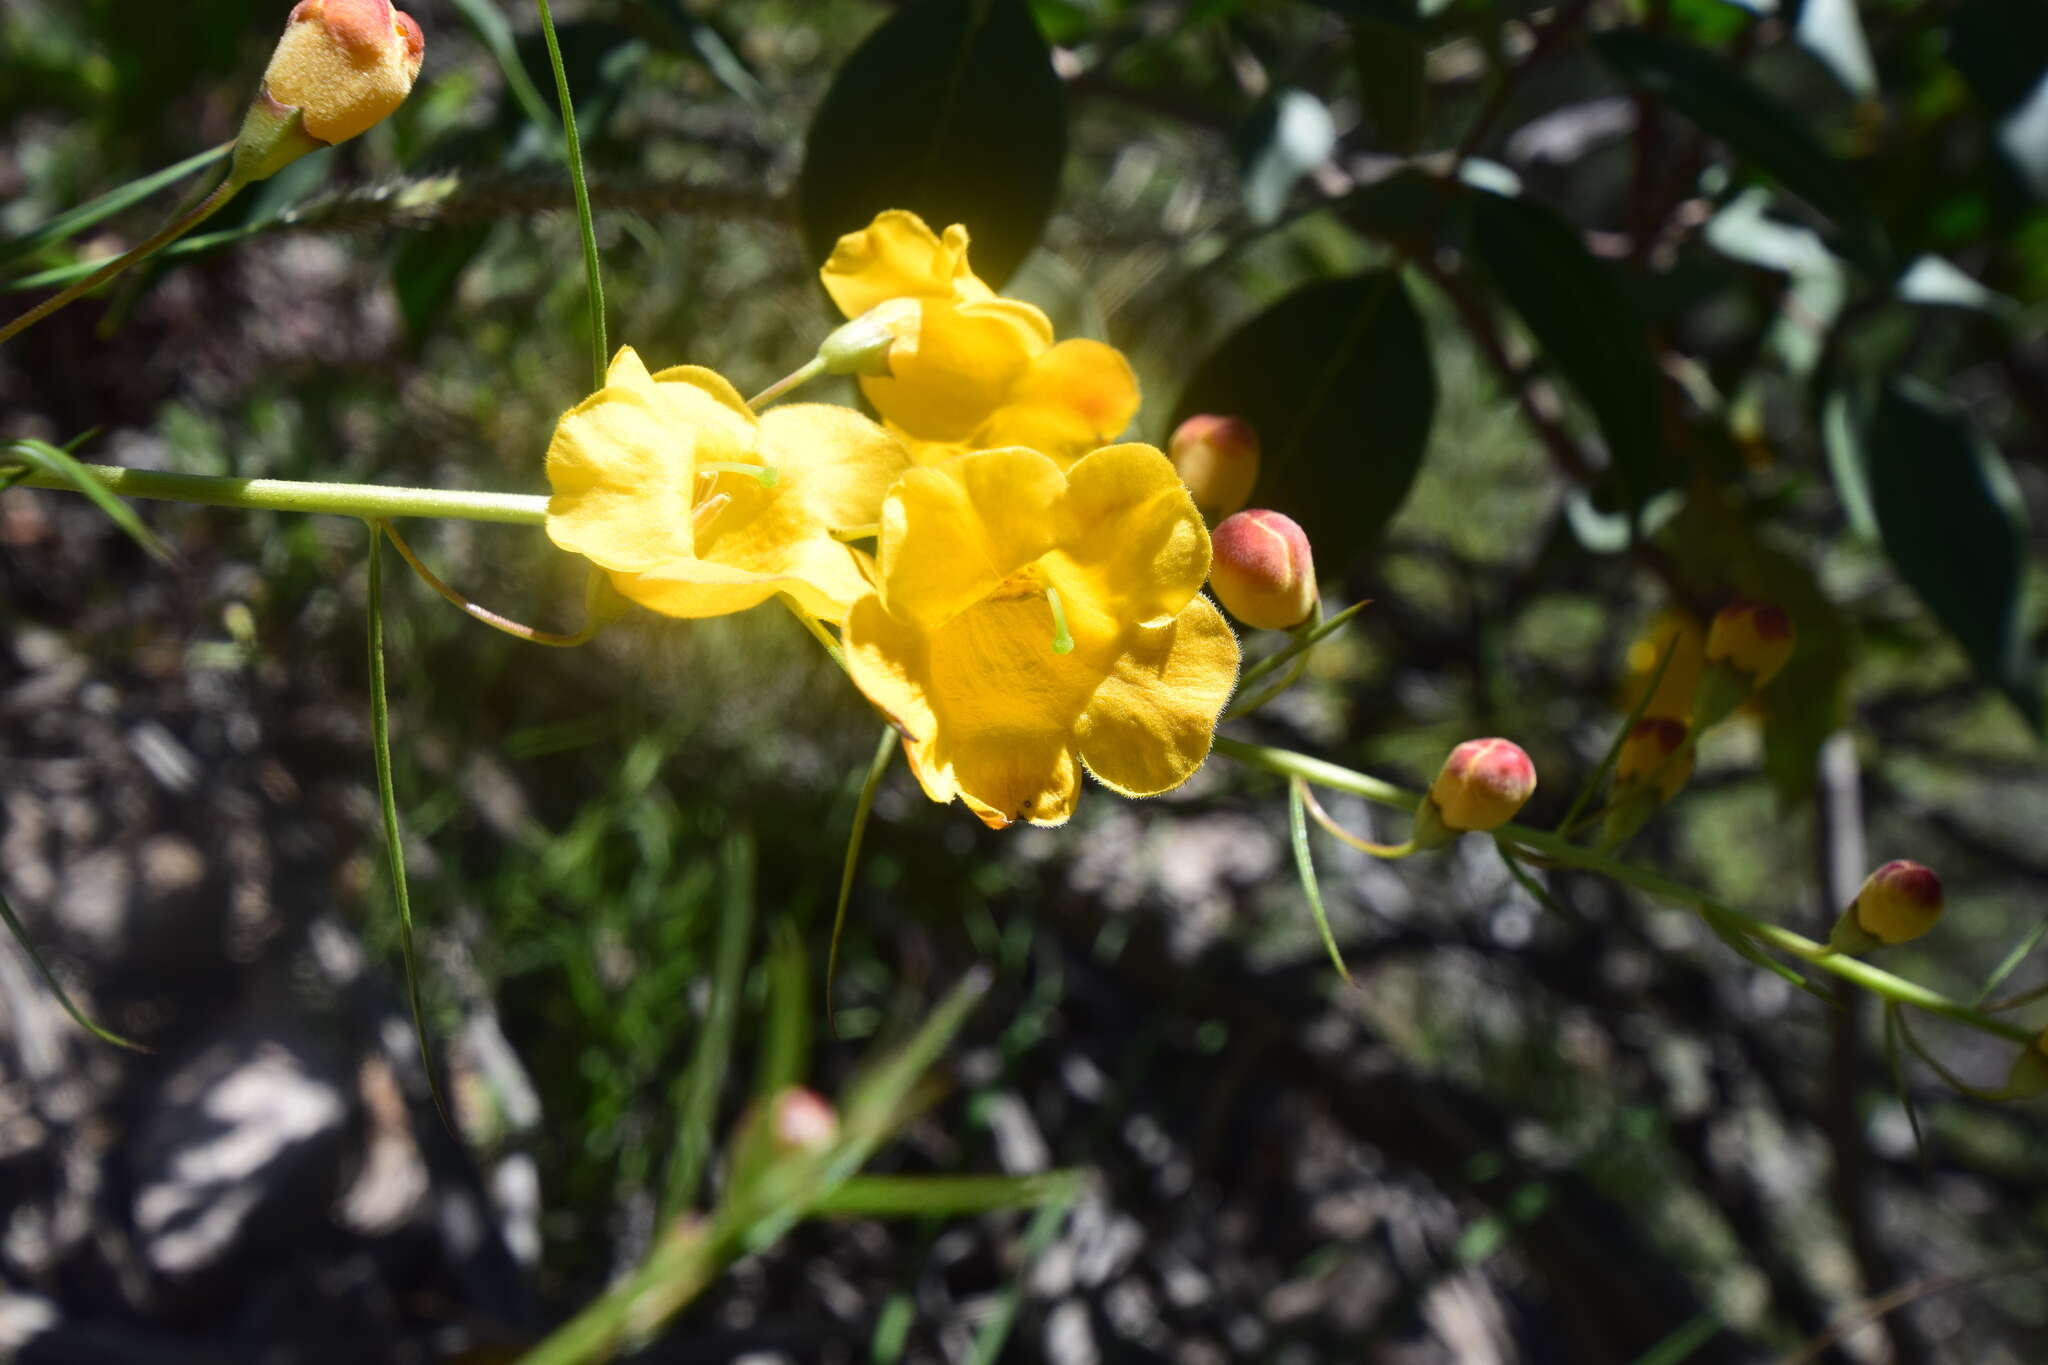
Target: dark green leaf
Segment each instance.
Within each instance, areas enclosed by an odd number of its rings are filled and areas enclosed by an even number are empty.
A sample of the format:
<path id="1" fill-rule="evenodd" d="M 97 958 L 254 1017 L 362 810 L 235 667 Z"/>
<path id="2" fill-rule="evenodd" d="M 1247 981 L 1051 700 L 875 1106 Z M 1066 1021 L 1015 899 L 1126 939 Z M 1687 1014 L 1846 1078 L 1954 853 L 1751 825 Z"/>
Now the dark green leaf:
<path id="1" fill-rule="evenodd" d="M 841 235 L 861 229 L 882 209 L 914 210 L 937 230 L 957 221 L 970 228 L 976 274 L 999 286 L 1035 244 L 1055 202 L 1066 140 L 1063 92 L 1025 0 L 913 0 L 878 28 L 842 66 L 811 124 L 798 191 L 800 216 L 813 260 L 823 261 Z"/>
<path id="2" fill-rule="evenodd" d="M 1239 416 L 1252 424 L 1262 439 L 1262 468 L 1254 496 L 1259 505 L 1283 512 L 1302 524 L 1326 572 L 1338 572 L 1371 542 L 1404 501 L 1419 469 L 1435 413 L 1437 385 L 1426 332 L 1403 284 L 1393 272 L 1383 271 L 1301 287 L 1248 322 L 1209 355 L 1182 392 L 1174 422 L 1201 411 Z"/>
<path id="3" fill-rule="evenodd" d="M 1422 32 L 1416 26 L 1374 17 L 1361 17 L 1352 24 L 1353 65 L 1359 79 L 1361 103 L 1381 145 L 1392 151 L 1407 153 L 1417 148 L 1423 128 L 1428 94 L 1424 65 L 1426 45 Z"/>
<path id="4" fill-rule="evenodd" d="M 2040 718 L 2040 701 L 2020 620 L 2021 583 L 2025 567 L 2023 510 L 2003 461 L 1962 415 L 1930 388 L 1906 378 L 1885 384 L 1861 436 L 1872 502 L 1882 542 L 1899 573 L 1969 656 L 1982 680 L 2005 691 L 2033 722 Z"/>
<path id="5" fill-rule="evenodd" d="M 1691 45 L 1639 31 L 1617 30 L 1598 35 L 1593 41 L 1598 54 L 1623 78 L 1643 88 L 1727 145 L 1738 158 L 1754 164 L 1834 221 L 1849 236 L 1851 252 L 1867 264 L 1877 262 L 1885 253 L 1883 239 L 1859 186 L 1846 166 L 1821 145 L 1798 114 L 1748 81 L 1719 56 Z"/>
<path id="6" fill-rule="evenodd" d="M 1475 252 L 1543 352 L 1594 414 L 1609 452 L 1622 501 L 1634 509 L 1674 481 L 1662 446 L 1658 400 L 1659 382 L 1639 316 L 1617 269 L 1588 253 L 1575 229 L 1552 210 L 1533 201 L 1482 194 L 1472 197 L 1472 239 Z"/>

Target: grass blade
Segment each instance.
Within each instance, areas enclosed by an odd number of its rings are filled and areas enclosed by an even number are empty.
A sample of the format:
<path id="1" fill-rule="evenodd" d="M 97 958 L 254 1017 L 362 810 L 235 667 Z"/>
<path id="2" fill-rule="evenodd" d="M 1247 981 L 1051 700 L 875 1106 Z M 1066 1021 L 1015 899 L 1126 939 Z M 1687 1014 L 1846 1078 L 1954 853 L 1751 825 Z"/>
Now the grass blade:
<path id="1" fill-rule="evenodd" d="M 555 81 L 582 244 L 586 276 L 591 334 L 594 391 L 604 386 L 608 355 L 603 289 L 588 190 L 572 100 L 548 0 L 536 1 Z"/>
<path id="2" fill-rule="evenodd" d="M 1344 962 L 1331 930 L 1314 868 L 1307 834 L 1305 801 L 1306 785 L 1301 778 L 1290 780 L 1290 829 L 1296 867 L 1323 943 L 1335 967 L 1348 985 L 1358 985 Z"/>
<path id="3" fill-rule="evenodd" d="M 2032 952 L 2048 932 L 2048 918 L 2044 918 L 2029 936 L 2011 950 L 1989 977 L 1972 1002 L 1973 1006 L 1981 1008 L 1997 988 Z"/>
<path id="4" fill-rule="evenodd" d="M 174 558 L 170 551 L 142 522 L 132 508 L 112 492 L 67 451 L 40 440 L 24 439 L 11 442 L 4 448 L 5 463 L 23 465 L 63 481 L 89 500 L 120 529 L 159 562 L 170 563 Z"/>
<path id="5" fill-rule="evenodd" d="M 861 788 L 847 842 L 829 946 L 825 983 L 825 1010 L 828 1020 L 833 1020 L 832 993 L 845 917 L 856 873 L 865 830 L 878 787 L 898 748 L 898 735 L 892 727 L 884 727 Z M 836 1022 L 832 1025 L 835 1038 L 837 1034 Z"/>
<path id="6" fill-rule="evenodd" d="M 100 1026 L 84 1014 L 71 998 L 44 960 L 5 897 L 0 895 L 0 918 L 25 953 L 45 984 L 74 1023 L 103 1042 L 137 1052 L 148 1053 L 150 1049 Z"/>
<path id="7" fill-rule="evenodd" d="M 367 593 L 368 643 L 373 754 L 392 887 L 400 918 L 400 942 L 408 1003 L 424 1071 L 432 1098 L 444 1126 L 452 1133 L 455 1129 L 434 1067 L 424 1022 L 418 968 L 402 838 L 390 759 L 389 718 L 383 638 L 382 530 L 371 522 Z"/>
<path id="8" fill-rule="evenodd" d="M 960 1217 L 996 1211 L 1069 1205 L 1082 1191 L 1084 1175 L 1072 1169 L 1017 1176 L 956 1175 L 896 1176 L 854 1176 L 815 1204 L 814 1212 L 820 1215 L 864 1217 Z"/>
<path id="9" fill-rule="evenodd" d="M 1680 1365 L 1722 1330 L 1722 1323 L 1713 1309 L 1703 1309 L 1633 1361 L 1631 1365 Z"/>
<path id="10" fill-rule="evenodd" d="M 725 895 L 719 924 L 709 1004 L 692 1059 L 677 1083 L 677 1136 L 662 1204 L 662 1222 L 669 1222 L 691 1204 L 713 1151 L 717 1101 L 727 1071 L 739 1007 L 755 909 L 755 847 L 750 833 L 731 834 L 723 850 Z"/>
<path id="11" fill-rule="evenodd" d="M 0 245 L 0 265 L 16 260 L 57 244 L 155 194 L 159 190 L 227 156 L 235 145 L 231 140 L 110 191 L 86 203 L 60 213 L 39 226 Z"/>

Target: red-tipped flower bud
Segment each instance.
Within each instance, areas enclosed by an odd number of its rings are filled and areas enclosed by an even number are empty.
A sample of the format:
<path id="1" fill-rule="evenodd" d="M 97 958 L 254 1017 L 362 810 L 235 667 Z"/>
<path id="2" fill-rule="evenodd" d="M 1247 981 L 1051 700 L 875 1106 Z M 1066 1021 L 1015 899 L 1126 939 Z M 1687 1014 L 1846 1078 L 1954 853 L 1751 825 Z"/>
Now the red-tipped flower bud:
<path id="1" fill-rule="evenodd" d="M 1669 801 L 1681 789 L 1692 774 L 1695 755 L 1687 740 L 1690 725 L 1684 720 L 1669 716 L 1645 715 L 1632 727 L 1620 750 L 1615 767 L 1616 787 L 1654 790 L 1658 801 Z"/>
<path id="2" fill-rule="evenodd" d="M 277 104 L 301 111 L 304 131 L 319 142 L 333 144 L 358 135 L 388 116 L 407 97 L 419 72 L 423 55 L 423 36 L 417 23 L 386 0 L 301 0 L 294 8 L 264 76 L 264 90 Z"/>
<path id="3" fill-rule="evenodd" d="M 1443 827 L 1456 833 L 1491 830 L 1509 821 L 1532 796 L 1538 781 L 1532 762 L 1521 747 L 1504 738 L 1467 740 L 1452 750 L 1431 787 L 1428 799 Z"/>
<path id="4" fill-rule="evenodd" d="M 1704 654 L 1708 664 L 1723 663 L 1748 676 L 1753 688 L 1763 688 L 1783 667 L 1794 650 L 1796 635 L 1791 619 L 1780 606 L 1739 601 L 1723 608 L 1711 621 Z"/>
<path id="5" fill-rule="evenodd" d="M 1846 912 L 1857 928 L 1881 945 L 1900 944 L 1921 936 L 1932 928 L 1944 909 L 1943 886 L 1934 870 L 1911 860 L 1893 860 L 1871 873 Z"/>
<path id="6" fill-rule="evenodd" d="M 1293 630 L 1309 618 L 1319 600 L 1310 545 L 1303 531 L 1293 520 L 1277 512 L 1257 509 L 1238 512 L 1217 525 L 1212 534 L 1213 555 L 1210 582 L 1217 599 L 1241 622 L 1256 629 Z"/>
<path id="7" fill-rule="evenodd" d="M 1171 435 L 1167 454 L 1205 517 L 1213 521 L 1236 514 L 1249 500 L 1260 469 L 1260 446 L 1255 430 L 1239 417 L 1198 414 L 1183 421 Z"/>

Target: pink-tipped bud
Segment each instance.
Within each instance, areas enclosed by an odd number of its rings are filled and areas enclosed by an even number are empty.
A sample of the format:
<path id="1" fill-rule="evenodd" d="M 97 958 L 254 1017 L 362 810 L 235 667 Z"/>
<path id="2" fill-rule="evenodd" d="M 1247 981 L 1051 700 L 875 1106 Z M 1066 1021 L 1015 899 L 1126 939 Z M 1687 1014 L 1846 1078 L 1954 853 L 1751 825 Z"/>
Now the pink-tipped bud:
<path id="1" fill-rule="evenodd" d="M 1615 767 L 1616 787 L 1655 789 L 1658 801 L 1669 801 L 1688 781 L 1694 766 L 1694 753 L 1687 741 L 1690 727 L 1686 721 L 1670 716 L 1645 715 L 1632 727 L 1621 748 Z"/>
<path id="2" fill-rule="evenodd" d="M 416 80 L 423 57 L 423 36 L 417 23 L 386 0 L 301 0 L 293 9 L 264 76 L 263 91 L 274 103 L 300 112 L 303 131 L 318 143 L 333 144 L 355 137 L 385 118 L 405 100 Z"/>
<path id="3" fill-rule="evenodd" d="M 1925 865 L 1909 860 L 1893 860 L 1871 872 L 1847 911 L 1857 928 L 1881 945 L 1905 943 L 1930 931 L 1944 909 L 1943 887 L 1937 874 Z"/>
<path id="4" fill-rule="evenodd" d="M 1748 676 L 1753 689 L 1766 685 L 1783 667 L 1793 651 L 1797 636 L 1790 618 L 1781 607 L 1740 600 L 1721 609 L 1711 622 L 1704 653 L 1708 664 L 1723 663 Z"/>
<path id="5" fill-rule="evenodd" d="M 1429 798 L 1444 828 L 1454 832 L 1489 831 L 1509 821 L 1532 796 L 1538 780 L 1531 760 L 1521 747 L 1501 737 L 1469 740 L 1452 749 L 1430 789 Z"/>
<path id="6" fill-rule="evenodd" d="M 1205 517 L 1213 521 L 1234 515 L 1248 503 L 1260 469 L 1260 446 L 1256 432 L 1248 423 L 1234 416 L 1199 414 L 1184 420 L 1171 435 L 1167 454 Z"/>
<path id="7" fill-rule="evenodd" d="M 814 1091 L 803 1087 L 792 1087 L 771 1098 L 769 1138 L 776 1150 L 784 1152 L 809 1152 L 825 1148 L 837 1138 L 839 1127 L 838 1116 L 833 1106 Z"/>
<path id="8" fill-rule="evenodd" d="M 1292 519 L 1273 511 L 1258 509 L 1237 512 L 1216 526 L 1212 534 L 1211 586 L 1218 600 L 1236 619 L 1256 629 L 1293 630 L 1309 618 L 1317 605 L 1318 595 L 1311 550 L 1306 536 Z"/>

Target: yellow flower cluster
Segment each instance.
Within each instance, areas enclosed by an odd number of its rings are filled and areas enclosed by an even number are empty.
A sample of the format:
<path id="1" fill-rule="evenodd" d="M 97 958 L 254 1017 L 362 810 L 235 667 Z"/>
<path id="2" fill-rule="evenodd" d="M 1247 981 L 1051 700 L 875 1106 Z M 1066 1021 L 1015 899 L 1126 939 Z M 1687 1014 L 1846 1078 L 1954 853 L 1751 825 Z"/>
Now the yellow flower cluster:
<path id="1" fill-rule="evenodd" d="M 841 241 L 821 272 L 828 292 L 850 317 L 874 316 L 888 327 L 887 371 L 861 380 L 881 424 L 845 407 L 799 402 L 756 414 L 725 379 L 689 365 L 650 373 L 630 347 L 619 351 L 602 388 L 561 417 L 548 451 L 550 538 L 604 570 L 621 595 L 667 615 L 698 618 L 744 610 L 780 593 L 815 619 L 840 625 L 849 676 L 898 730 L 915 775 L 934 801 L 961 800 L 988 825 L 1064 823 L 1077 800 L 1082 768 L 1121 794 L 1148 797 L 1178 787 L 1201 765 L 1236 679 L 1240 650 L 1221 614 L 1200 592 L 1212 562 L 1209 532 L 1172 463 L 1152 446 L 1113 443 L 1137 412 L 1138 387 L 1122 354 L 1091 339 L 1058 341 L 1040 310 L 997 295 L 969 269 L 964 227 L 937 234 L 912 214 L 892 210 Z"/>

